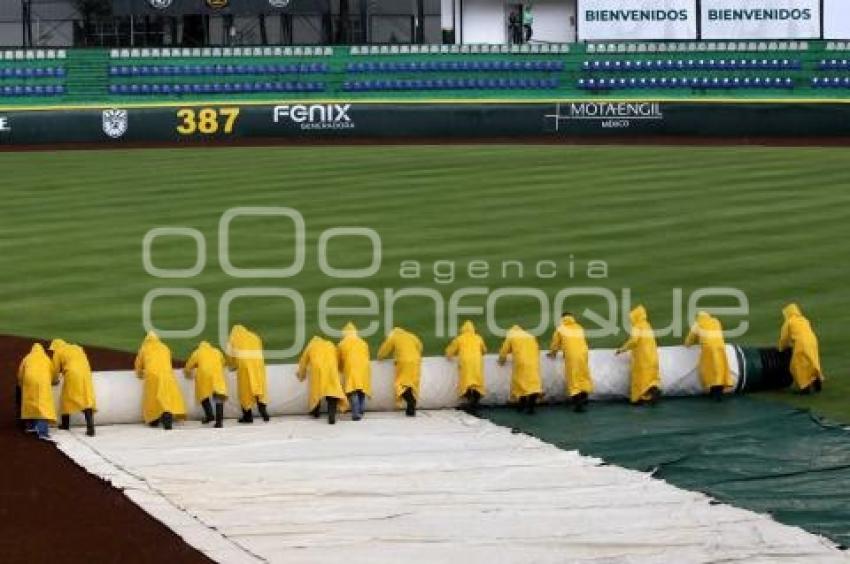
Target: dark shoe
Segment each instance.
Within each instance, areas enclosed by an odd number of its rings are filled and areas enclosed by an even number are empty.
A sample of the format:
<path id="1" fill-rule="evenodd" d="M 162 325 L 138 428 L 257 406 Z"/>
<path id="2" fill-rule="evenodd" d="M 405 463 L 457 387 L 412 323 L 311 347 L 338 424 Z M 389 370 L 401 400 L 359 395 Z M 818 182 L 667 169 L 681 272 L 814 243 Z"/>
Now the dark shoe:
<path id="1" fill-rule="evenodd" d="M 155 428 L 160 426 L 160 419 L 155 419 L 157 420 L 151 421 L 152 422 L 148 423 L 149 427 Z"/>
<path id="2" fill-rule="evenodd" d="M 267 406 L 266 404 L 261 402 L 257 402 L 258 410 L 264 422 L 269 422 L 270 418 L 267 411 Z"/>
<path id="3" fill-rule="evenodd" d="M 337 407 L 338 398 L 329 397 L 327 398 L 328 410 L 328 423 L 332 425 L 336 423 Z"/>
<path id="4" fill-rule="evenodd" d="M 571 397 L 571 402 L 573 407 L 573 411 L 578 413 L 585 412 L 587 408 L 588 400 L 588 394 L 585 392 L 581 392 Z"/>
<path id="5" fill-rule="evenodd" d="M 519 398 L 517 405 L 517 410 L 519 413 L 523 413 L 526 411 L 527 397 L 523 396 Z"/>
<path id="6" fill-rule="evenodd" d="M 169 412 L 165 412 L 162 416 L 162 422 L 164 430 L 172 430 L 173 422 L 173 415 Z"/>
<path id="7" fill-rule="evenodd" d="M 321 402 L 319 402 L 314 409 L 309 412 L 310 415 L 314 418 L 318 419 L 320 415 L 320 412 Z"/>
<path id="8" fill-rule="evenodd" d="M 243 409 L 242 412 L 243 416 L 238 419 L 238 423 L 250 424 L 253 423 L 253 412 L 249 409 L 247 410 Z"/>
<path id="9" fill-rule="evenodd" d="M 70 415 L 64 414 L 62 415 L 61 416 L 61 421 L 59 426 L 57 427 L 61 430 L 69 430 L 70 428 Z"/>
<path id="10" fill-rule="evenodd" d="M 406 403 L 406 407 L 405 412 L 406 416 L 411 417 L 415 417 L 416 401 L 415 397 L 411 389 L 408 388 L 402 396 Z"/>
<path id="11" fill-rule="evenodd" d="M 93 409 L 89 408 L 83 411 L 86 423 L 86 432 L 87 436 L 91 437 L 95 436 L 95 429 L 93 415 Z"/>
<path id="12" fill-rule="evenodd" d="M 202 420 L 202 424 L 208 424 L 214 420 L 214 415 L 211 403 L 209 398 L 202 400 L 201 405 L 204 412 L 204 416 Z"/>
<path id="13" fill-rule="evenodd" d="M 659 400 L 661 396 L 661 392 L 658 388 L 653 386 L 648 392 L 650 397 L 646 402 L 649 406 L 655 406 Z"/>
<path id="14" fill-rule="evenodd" d="M 217 402 L 215 406 L 215 423 L 214 428 L 223 428 L 223 423 L 224 407 L 223 403 Z"/>
<path id="15" fill-rule="evenodd" d="M 712 386 L 709 393 L 711 397 L 714 401 L 718 402 L 722 401 L 723 397 L 723 386 Z"/>
<path id="16" fill-rule="evenodd" d="M 818 379 L 815 379 L 812 385 L 812 387 L 815 393 L 820 393 L 822 390 L 822 381 L 820 378 L 816 378 Z"/>
<path id="17" fill-rule="evenodd" d="M 527 397 L 526 408 L 525 413 L 529 415 L 535 415 L 535 406 L 538 398 L 538 394 L 532 394 Z"/>

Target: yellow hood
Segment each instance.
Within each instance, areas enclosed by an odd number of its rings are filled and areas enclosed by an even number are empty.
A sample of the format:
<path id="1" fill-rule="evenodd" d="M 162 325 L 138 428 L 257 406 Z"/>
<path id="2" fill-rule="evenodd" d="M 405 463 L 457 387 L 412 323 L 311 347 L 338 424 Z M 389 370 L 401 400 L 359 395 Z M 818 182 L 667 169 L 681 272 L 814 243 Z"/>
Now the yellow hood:
<path id="1" fill-rule="evenodd" d="M 461 329 L 461 333 L 466 334 L 474 334 L 475 332 L 475 328 L 473 322 L 469 320 L 466 320 L 463 324 Z"/>
<path id="2" fill-rule="evenodd" d="M 696 318 L 697 323 L 704 323 L 710 320 L 712 316 L 708 313 L 704 311 L 699 311 Z"/>
<path id="3" fill-rule="evenodd" d="M 630 312 L 630 320 L 632 325 L 636 325 L 647 320 L 647 313 L 645 308 L 643 305 L 639 305 Z"/>
<path id="4" fill-rule="evenodd" d="M 50 351 L 55 352 L 68 344 L 64 340 L 60 339 L 55 339 L 51 341 L 51 342 L 48 348 Z"/>
<path id="5" fill-rule="evenodd" d="M 159 338 L 157 334 L 153 331 L 149 331 L 146 336 L 143 343 L 147 343 L 159 341 Z"/>
<path id="6" fill-rule="evenodd" d="M 567 326 L 574 325 L 577 323 L 575 319 L 572 315 L 564 315 L 562 318 L 562 325 Z"/>
<path id="7" fill-rule="evenodd" d="M 785 319 L 789 319 L 794 316 L 801 316 L 802 313 L 799 307 L 796 303 L 791 303 L 784 307 L 782 311 Z"/>
<path id="8" fill-rule="evenodd" d="M 343 328 L 343 336 L 357 336 L 357 328 L 353 322 L 348 322 Z"/>

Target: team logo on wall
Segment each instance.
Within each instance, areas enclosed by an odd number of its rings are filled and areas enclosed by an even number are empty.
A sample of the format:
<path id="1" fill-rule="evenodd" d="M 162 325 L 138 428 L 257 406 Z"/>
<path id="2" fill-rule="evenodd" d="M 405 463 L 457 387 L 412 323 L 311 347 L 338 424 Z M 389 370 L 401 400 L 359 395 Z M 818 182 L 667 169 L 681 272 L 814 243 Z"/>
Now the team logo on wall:
<path id="1" fill-rule="evenodd" d="M 173 0 L 147 0 L 150 6 L 156 9 L 160 10 L 164 10 L 168 8 L 173 4 Z"/>
<path id="2" fill-rule="evenodd" d="M 103 111 L 102 119 L 103 123 L 103 130 L 106 135 L 113 139 L 117 139 L 123 136 L 126 132 L 128 128 L 128 113 L 126 110 L 112 109 Z"/>
<path id="3" fill-rule="evenodd" d="M 290 2 L 290 0 L 268 0 L 271 7 L 276 8 L 285 8 L 289 6 Z"/>
<path id="4" fill-rule="evenodd" d="M 208 7 L 212 9 L 223 9 L 229 5 L 229 0 L 205 0 Z"/>

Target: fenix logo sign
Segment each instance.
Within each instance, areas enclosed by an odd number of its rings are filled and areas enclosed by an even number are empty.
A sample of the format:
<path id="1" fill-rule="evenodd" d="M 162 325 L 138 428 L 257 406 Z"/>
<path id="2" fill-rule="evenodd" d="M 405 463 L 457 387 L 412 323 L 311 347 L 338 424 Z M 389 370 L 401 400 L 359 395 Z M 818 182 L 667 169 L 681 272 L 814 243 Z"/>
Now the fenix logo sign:
<path id="1" fill-rule="evenodd" d="M 349 113 L 352 104 L 314 104 L 308 105 L 296 104 L 275 106 L 273 112 L 273 119 L 275 124 L 284 123 L 292 123 L 305 130 L 342 129 L 351 129 L 356 126 Z"/>
<path id="2" fill-rule="evenodd" d="M 11 126 L 9 122 L 9 118 L 5 116 L 0 116 L 0 133 L 6 132 L 10 132 L 11 130 Z"/>

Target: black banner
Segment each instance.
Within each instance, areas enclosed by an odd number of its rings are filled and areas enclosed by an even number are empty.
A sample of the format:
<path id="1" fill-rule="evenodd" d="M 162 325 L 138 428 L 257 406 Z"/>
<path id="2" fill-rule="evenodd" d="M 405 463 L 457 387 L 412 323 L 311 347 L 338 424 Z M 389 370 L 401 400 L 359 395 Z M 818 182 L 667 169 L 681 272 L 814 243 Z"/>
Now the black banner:
<path id="1" fill-rule="evenodd" d="M 554 103 L 429 103 L 291 102 L 263 105 L 214 103 L 167 107 L 126 107 L 56 110 L 0 110 L 0 145 L 87 144 L 175 144 L 203 141 L 214 142 L 275 140 L 460 138 L 464 139 L 531 138 L 556 140 L 560 137 L 624 138 L 661 136 L 798 138 L 803 137 L 847 137 L 850 133 L 850 105 L 838 103 L 752 102 L 730 103 L 660 102 L 566 102 Z"/>

